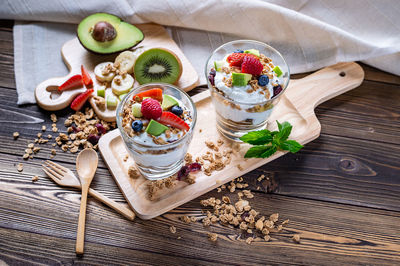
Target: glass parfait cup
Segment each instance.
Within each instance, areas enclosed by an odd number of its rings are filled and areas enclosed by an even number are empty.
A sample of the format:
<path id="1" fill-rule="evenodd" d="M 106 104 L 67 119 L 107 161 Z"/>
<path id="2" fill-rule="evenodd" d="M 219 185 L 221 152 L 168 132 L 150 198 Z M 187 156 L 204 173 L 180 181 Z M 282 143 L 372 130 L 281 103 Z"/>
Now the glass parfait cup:
<path id="1" fill-rule="evenodd" d="M 260 130 L 266 128 L 268 119 L 272 112 L 273 108 L 279 101 L 281 96 L 288 86 L 290 78 L 290 73 L 288 65 L 281 54 L 274 48 L 262 42 L 250 40 L 236 40 L 224 44 L 217 48 L 210 56 L 207 61 L 205 68 L 205 73 L 212 100 L 216 113 L 216 126 L 219 132 L 227 138 L 236 141 L 240 141 L 239 138 L 250 131 Z M 266 56 L 272 59 L 273 64 L 280 67 L 282 71 L 280 89 L 275 90 L 277 93 L 270 99 L 257 102 L 250 102 L 243 99 L 232 99 L 228 97 L 213 84 L 214 77 L 210 77 L 210 72 L 214 67 L 214 62 L 222 60 L 226 55 L 238 50 L 244 50 L 255 49 Z"/>
<path id="2" fill-rule="evenodd" d="M 169 177 L 179 171 L 183 165 L 185 156 L 192 138 L 197 118 L 197 113 L 196 108 L 190 96 L 185 92 L 177 87 L 170 84 L 160 83 L 150 83 L 135 88 L 130 91 L 119 104 L 117 108 L 116 117 L 117 125 L 126 148 L 128 152 L 135 162 L 138 169 L 143 176 L 150 180 L 157 180 Z M 185 105 L 191 114 L 192 122 L 190 128 L 183 137 L 173 142 L 167 144 L 145 143 L 136 140 L 132 137 L 128 135 L 127 130 L 124 129 L 122 119 L 123 111 L 135 94 L 154 88 L 160 88 L 163 90 L 163 94 L 167 94 L 173 96 Z M 147 134 L 145 131 L 141 134 Z"/>

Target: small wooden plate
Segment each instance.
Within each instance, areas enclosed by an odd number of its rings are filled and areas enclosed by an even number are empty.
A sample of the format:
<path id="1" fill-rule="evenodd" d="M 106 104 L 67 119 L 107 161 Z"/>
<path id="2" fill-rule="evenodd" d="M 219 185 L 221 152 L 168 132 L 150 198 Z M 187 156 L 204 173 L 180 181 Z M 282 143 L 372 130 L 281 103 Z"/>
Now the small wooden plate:
<path id="1" fill-rule="evenodd" d="M 79 94 L 85 91 L 86 88 L 75 89 L 66 91 L 61 94 L 57 92 L 58 87 L 62 84 L 69 78 L 74 75 L 81 73 L 81 64 L 85 67 L 94 81 L 94 87 L 95 91 L 92 95 L 97 95 L 96 88 L 101 85 L 97 81 L 93 72 L 96 65 L 102 62 L 113 62 L 118 53 L 110 55 L 100 55 L 91 53 L 84 49 L 76 37 L 64 44 L 61 50 L 62 57 L 70 72 L 67 76 L 45 80 L 36 87 L 35 92 L 36 101 L 41 108 L 50 111 L 54 111 L 63 109 L 69 106 L 73 99 Z M 183 72 L 177 84 L 178 87 L 186 91 L 189 91 L 198 85 L 199 81 L 198 75 L 194 68 L 177 45 L 171 38 L 162 26 L 153 24 L 135 25 L 144 32 L 145 39 L 135 48 L 142 47 L 146 50 L 150 48 L 159 47 L 166 48 L 172 51 L 178 56 L 182 63 Z M 90 98 L 89 101 L 94 110 L 99 117 L 107 122 L 115 121 L 115 117 L 116 109 L 110 109 L 100 110 L 95 103 L 93 98 Z M 111 88 L 107 88 L 106 94 L 111 93 Z M 135 81 L 134 87 L 140 85 Z"/>
<path id="2" fill-rule="evenodd" d="M 246 143 L 241 145 L 239 153 L 233 155 L 231 164 L 227 165 L 222 171 L 214 171 L 210 177 L 201 172 L 196 174 L 196 184 L 189 185 L 185 182 L 178 182 L 177 186 L 170 189 L 165 188 L 158 193 L 153 201 L 149 200 L 147 193 L 147 185 L 149 181 L 142 177 L 132 180 L 127 173 L 129 166 L 135 162 L 130 157 L 125 163 L 124 158 L 128 154 L 117 128 L 101 137 L 99 143 L 99 149 L 112 174 L 129 204 L 141 219 L 150 219 L 162 214 L 244 174 L 285 154 L 285 152 L 279 151 L 271 157 L 264 159 L 253 159 L 243 160 L 243 155 L 249 147 Z M 269 120 L 269 129 L 276 130 L 275 120 L 282 122 L 287 121 L 294 125 L 290 138 L 305 144 L 317 138 L 321 130 L 321 126 L 314 112 L 314 108 L 321 103 L 360 85 L 364 77 L 364 73 L 361 67 L 355 63 L 342 63 L 325 68 L 299 80 L 291 80 L 289 86 L 275 108 Z M 215 143 L 221 136 L 215 126 L 215 112 L 208 90 L 192 97 L 196 105 L 198 114 L 197 123 L 189 151 L 195 158 L 205 153 L 208 149 L 204 143 L 207 139 Z M 225 138 L 220 150 L 226 149 L 228 142 Z"/>

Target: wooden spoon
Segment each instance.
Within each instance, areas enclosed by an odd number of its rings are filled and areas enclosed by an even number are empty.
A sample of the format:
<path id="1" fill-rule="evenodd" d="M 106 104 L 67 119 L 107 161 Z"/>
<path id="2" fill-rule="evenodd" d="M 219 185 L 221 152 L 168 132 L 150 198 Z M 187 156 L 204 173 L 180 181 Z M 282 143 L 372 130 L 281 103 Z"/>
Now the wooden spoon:
<path id="1" fill-rule="evenodd" d="M 94 150 L 90 148 L 86 148 L 79 153 L 76 160 L 76 166 L 78 175 L 80 179 L 82 190 L 81 198 L 80 211 L 78 225 L 77 237 L 76 242 L 76 254 L 83 254 L 84 246 L 84 238 L 85 226 L 86 212 L 87 198 L 89 187 L 96 171 L 98 164 L 98 155 Z"/>

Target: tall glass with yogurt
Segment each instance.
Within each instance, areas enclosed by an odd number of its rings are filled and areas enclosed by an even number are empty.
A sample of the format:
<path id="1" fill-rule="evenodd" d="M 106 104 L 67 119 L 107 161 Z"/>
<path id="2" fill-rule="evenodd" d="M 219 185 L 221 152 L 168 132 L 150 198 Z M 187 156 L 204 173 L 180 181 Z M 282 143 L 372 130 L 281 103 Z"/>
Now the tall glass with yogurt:
<path id="1" fill-rule="evenodd" d="M 186 154 L 193 135 L 193 130 L 195 126 L 197 117 L 196 107 L 189 95 L 179 88 L 169 84 L 159 83 L 153 83 L 140 86 L 129 92 L 120 103 L 117 108 L 116 118 L 118 127 L 127 150 L 134 160 L 139 171 L 146 179 L 155 180 L 166 178 L 171 176 L 180 170 L 184 162 L 184 158 Z M 173 134 L 167 138 L 163 135 L 160 135 L 159 138 L 164 138 L 165 142 L 160 143 L 154 142 L 150 135 L 145 132 L 138 135 L 129 134 L 130 130 L 129 125 L 124 127 L 123 118 L 124 109 L 129 108 L 129 101 L 137 94 L 155 88 L 161 88 L 164 95 L 169 95 L 175 98 L 191 118 L 189 123 L 190 129 L 182 136 L 175 138 Z"/>
<path id="2" fill-rule="evenodd" d="M 216 49 L 211 55 L 207 61 L 205 69 L 205 74 L 208 81 L 208 86 L 211 93 L 212 100 L 216 113 L 216 126 L 220 133 L 226 137 L 235 141 L 239 141 L 239 138 L 250 131 L 259 130 L 264 129 L 267 125 L 267 121 L 274 107 L 278 102 L 280 97 L 284 92 L 288 85 L 290 78 L 290 74 L 289 67 L 280 53 L 272 47 L 264 43 L 251 40 L 239 40 L 226 43 Z M 236 86 L 232 84 L 233 72 L 241 72 L 241 67 L 230 66 L 227 57 L 236 51 L 246 51 L 247 54 L 250 49 L 259 51 L 260 59 L 265 66 L 265 72 L 261 73 L 269 77 L 268 85 L 260 87 L 257 80 L 261 75 L 253 75 L 248 84 L 240 86 Z M 279 76 L 272 70 L 277 65 L 281 72 Z M 215 71 L 217 67 L 220 71 Z"/>

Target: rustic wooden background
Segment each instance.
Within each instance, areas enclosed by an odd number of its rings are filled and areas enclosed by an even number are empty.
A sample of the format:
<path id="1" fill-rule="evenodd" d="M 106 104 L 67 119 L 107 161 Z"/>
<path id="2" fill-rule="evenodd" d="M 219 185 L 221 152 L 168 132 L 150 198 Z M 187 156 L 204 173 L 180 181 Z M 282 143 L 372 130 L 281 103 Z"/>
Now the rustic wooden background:
<path id="1" fill-rule="evenodd" d="M 213 191 L 162 216 L 148 221 L 137 219 L 131 223 L 107 207 L 92 199 L 88 201 L 85 253 L 83 258 L 76 257 L 74 251 L 80 196 L 77 190 L 61 188 L 45 177 L 39 167 L 43 160 L 49 158 L 51 145 L 42 145 L 42 150 L 29 162 L 23 161 L 22 156 L 28 142 L 32 141 L 45 123 L 51 129 L 50 114 L 33 105 L 17 107 L 13 63 L 12 21 L 0 21 L 0 263 L 15 264 L 158 264 L 162 265 L 193 264 L 233 264 L 237 265 L 254 264 L 325 264 L 334 265 L 357 264 L 400 264 L 400 78 L 364 65 L 365 80 L 361 86 L 318 107 L 316 111 L 322 125 L 322 134 L 318 139 L 306 145 L 302 151 L 294 155 L 289 154 L 246 175 L 246 179 L 255 195 L 251 205 L 266 215 L 277 212 L 291 221 L 284 232 L 273 235 L 271 242 L 254 242 L 250 245 L 245 243 L 239 229 L 220 226 L 205 227 L 199 222 L 187 225 L 177 219 L 184 214 L 202 217 L 199 200 L 212 196 L 221 197 L 220 193 Z M 121 203 L 125 201 L 101 159 L 92 187 L 109 197 Z M 73 169 L 76 155 L 61 152 L 59 148 L 55 160 Z M 274 180 L 276 184 L 257 183 L 256 178 L 262 173 Z M 206 239 L 208 231 L 218 232 L 219 238 L 215 244 Z M 294 243 L 290 237 L 295 233 L 301 234 L 301 244 Z M 24 162 L 24 170 L 21 174 L 15 167 L 18 162 Z M 15 142 L 11 134 L 15 131 L 21 132 L 19 139 Z M 176 226 L 178 232 L 172 235 L 169 231 L 170 224 Z M 66 117 L 71 111 L 57 112 L 57 116 Z M 39 181 L 33 184 L 30 179 L 35 175 L 39 175 Z M 64 130 L 61 118 L 57 128 Z M 203 90 L 199 87 L 194 93 Z"/>

